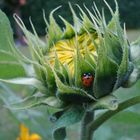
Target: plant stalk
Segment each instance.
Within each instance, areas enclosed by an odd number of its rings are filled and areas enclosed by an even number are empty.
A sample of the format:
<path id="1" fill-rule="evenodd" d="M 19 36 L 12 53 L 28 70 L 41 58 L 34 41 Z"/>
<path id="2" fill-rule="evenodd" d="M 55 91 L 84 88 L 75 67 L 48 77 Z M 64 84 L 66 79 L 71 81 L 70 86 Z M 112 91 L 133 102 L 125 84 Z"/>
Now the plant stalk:
<path id="1" fill-rule="evenodd" d="M 106 112 L 98 118 L 90 123 L 87 129 L 88 129 L 87 132 L 88 134 L 86 135 L 93 135 L 94 131 L 97 129 L 106 121 L 119 112 L 127 108 L 136 104 L 140 103 L 140 96 L 136 96 L 138 97 L 134 97 L 123 102 L 119 104 L 118 110 L 117 108 L 115 111 L 108 111 Z"/>
<path id="2" fill-rule="evenodd" d="M 81 131 L 80 140 L 92 140 L 92 135 L 87 135 L 90 133 L 87 133 L 88 129 L 88 125 L 92 122 L 94 121 L 94 112 L 92 111 L 93 112 L 88 111 L 86 112 L 85 113 L 81 123 Z"/>

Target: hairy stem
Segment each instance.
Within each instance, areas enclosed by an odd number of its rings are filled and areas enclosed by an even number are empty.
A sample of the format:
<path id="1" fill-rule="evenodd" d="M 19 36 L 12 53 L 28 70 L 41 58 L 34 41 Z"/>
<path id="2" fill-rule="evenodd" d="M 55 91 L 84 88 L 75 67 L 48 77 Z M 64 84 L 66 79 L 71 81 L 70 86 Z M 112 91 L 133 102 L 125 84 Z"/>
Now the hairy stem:
<path id="1" fill-rule="evenodd" d="M 92 135 L 88 136 L 90 135 L 86 135 L 89 133 L 87 133 L 88 129 L 87 129 L 89 124 L 92 122 L 93 122 L 94 118 L 94 112 L 91 112 L 87 111 L 87 113 L 86 111 L 82 121 L 81 126 L 81 133 L 80 140 L 92 140 Z"/>
<path id="2" fill-rule="evenodd" d="M 140 96 L 136 96 L 138 97 L 134 97 L 123 102 L 119 104 L 118 110 L 117 108 L 115 111 L 108 111 L 106 112 L 94 121 L 89 124 L 87 133 L 89 133 L 86 135 L 92 135 L 97 128 L 98 128 L 106 121 L 119 112 L 127 108 L 136 104 L 140 103 Z"/>

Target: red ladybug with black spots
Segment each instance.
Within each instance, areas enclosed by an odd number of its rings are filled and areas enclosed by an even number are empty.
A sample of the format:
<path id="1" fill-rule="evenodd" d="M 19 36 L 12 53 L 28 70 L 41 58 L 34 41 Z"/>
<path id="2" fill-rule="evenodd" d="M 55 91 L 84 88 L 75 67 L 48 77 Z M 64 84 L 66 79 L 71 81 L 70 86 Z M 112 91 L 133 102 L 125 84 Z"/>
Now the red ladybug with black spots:
<path id="1" fill-rule="evenodd" d="M 89 73 L 84 73 L 82 76 L 82 82 L 83 86 L 88 88 L 92 86 L 94 79 L 94 78 L 93 74 Z"/>

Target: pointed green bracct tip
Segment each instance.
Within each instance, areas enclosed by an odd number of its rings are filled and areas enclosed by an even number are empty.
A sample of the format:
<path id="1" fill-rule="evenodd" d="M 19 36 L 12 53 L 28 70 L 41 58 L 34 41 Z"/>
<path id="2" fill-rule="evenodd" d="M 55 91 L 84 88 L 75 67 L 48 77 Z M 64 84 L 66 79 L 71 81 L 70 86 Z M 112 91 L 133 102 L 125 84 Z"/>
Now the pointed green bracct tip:
<path id="1" fill-rule="evenodd" d="M 72 38 L 75 34 L 74 27 L 67 21 L 63 18 L 64 17 L 59 16 L 64 23 L 65 25 L 65 30 L 63 36 L 64 39 L 68 39 Z"/>
<path id="2" fill-rule="evenodd" d="M 78 18 L 70 2 L 69 1 L 69 6 L 73 16 L 74 27 L 76 32 L 79 32 L 82 24 L 81 23 L 80 19 Z"/>
<path id="3" fill-rule="evenodd" d="M 50 21 L 50 23 L 48 27 L 47 26 L 48 30 L 48 41 L 47 39 L 49 47 L 51 47 L 54 43 L 62 38 L 63 34 L 63 33 L 60 27 L 56 22 L 56 21 L 53 16 L 54 12 L 60 8 L 62 6 L 60 6 L 58 7 L 51 12 L 49 17 Z"/>

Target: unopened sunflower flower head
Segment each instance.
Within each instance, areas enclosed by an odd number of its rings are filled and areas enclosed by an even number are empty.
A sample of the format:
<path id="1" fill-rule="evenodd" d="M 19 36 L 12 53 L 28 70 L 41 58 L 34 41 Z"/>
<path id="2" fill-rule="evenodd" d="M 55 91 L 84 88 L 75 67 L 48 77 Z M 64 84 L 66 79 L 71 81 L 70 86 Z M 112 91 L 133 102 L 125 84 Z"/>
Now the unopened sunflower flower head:
<path id="1" fill-rule="evenodd" d="M 30 19 L 30 21 L 34 34 L 28 31 L 22 21 L 19 17 L 15 15 L 15 19 L 23 31 L 25 35 L 27 42 L 31 52 L 32 60 L 22 55 L 15 49 L 13 49 L 14 52 L 23 64 L 32 64 L 34 71 L 34 75 L 31 76 L 27 74 L 27 77 L 31 79 L 30 84 L 37 88 L 45 97 L 45 100 L 40 100 L 39 104 L 40 103 L 45 103 L 51 106 L 63 108 L 71 104 L 88 104 L 98 102 L 100 103 L 100 99 L 104 98 L 106 102 L 102 101 L 101 105 L 102 103 L 106 108 L 106 104 L 109 100 L 113 104 L 115 104 L 116 98 L 111 94 L 120 87 L 124 87 L 126 88 L 131 86 L 139 79 L 140 75 L 140 41 L 138 40 L 133 43 L 129 42 L 126 34 L 125 25 L 122 29 L 119 19 L 118 3 L 116 2 L 116 8 L 115 12 L 111 9 L 107 2 L 105 1 L 106 6 L 109 8 L 112 18 L 109 22 L 107 22 L 103 11 L 101 14 L 95 4 L 94 7 L 94 12 L 90 11 L 85 5 L 84 9 L 77 5 L 78 10 L 79 8 L 80 17 L 77 16 L 70 3 L 69 6 L 73 16 L 73 25 L 68 22 L 68 21 L 59 15 L 60 19 L 64 22 L 65 26 L 63 30 L 56 22 L 53 16 L 54 12 L 60 8 L 60 6 L 51 12 L 49 18 L 49 23 L 46 19 L 44 13 L 44 18 L 47 28 L 46 43 L 40 40 Z M 109 99 L 105 97 L 109 97 Z"/>

